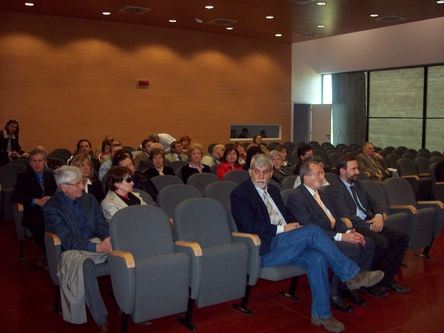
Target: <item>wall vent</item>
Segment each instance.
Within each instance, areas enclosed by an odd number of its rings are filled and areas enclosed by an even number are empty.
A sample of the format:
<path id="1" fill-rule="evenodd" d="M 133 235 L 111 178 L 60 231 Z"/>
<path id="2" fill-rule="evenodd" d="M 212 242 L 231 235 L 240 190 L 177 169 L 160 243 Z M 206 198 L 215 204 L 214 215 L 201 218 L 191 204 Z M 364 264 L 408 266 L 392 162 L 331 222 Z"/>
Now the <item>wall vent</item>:
<path id="1" fill-rule="evenodd" d="M 375 20 L 376 20 L 388 23 L 395 22 L 403 20 L 406 20 L 406 18 L 394 15 L 390 15 L 390 16 L 376 18 Z"/>
<path id="2" fill-rule="evenodd" d="M 119 12 L 131 14 L 140 15 L 144 14 L 152 9 L 148 8 L 134 6 L 127 6 L 119 10 Z"/>
<path id="3" fill-rule="evenodd" d="M 208 24 L 222 25 L 226 26 L 231 25 L 238 22 L 239 21 L 229 19 L 219 18 L 214 20 L 213 20 L 207 23 L 210 23 Z"/>
<path id="4" fill-rule="evenodd" d="M 309 32 L 304 32 L 306 33 L 300 33 L 295 35 L 299 37 L 309 38 L 316 37 L 320 36 L 320 34 L 313 33 Z"/>
<path id="5" fill-rule="evenodd" d="M 298 4 L 305 4 L 316 1 L 314 0 L 287 0 L 290 2 Z"/>

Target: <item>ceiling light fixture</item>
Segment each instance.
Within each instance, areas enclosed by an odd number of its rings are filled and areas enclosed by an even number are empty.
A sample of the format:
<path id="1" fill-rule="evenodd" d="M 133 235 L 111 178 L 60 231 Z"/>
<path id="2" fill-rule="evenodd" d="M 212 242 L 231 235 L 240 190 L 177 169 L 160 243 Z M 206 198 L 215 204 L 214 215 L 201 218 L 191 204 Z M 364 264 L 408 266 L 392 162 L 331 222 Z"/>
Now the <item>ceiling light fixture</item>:
<path id="1" fill-rule="evenodd" d="M 444 4 L 444 0 L 437 0 L 436 3 L 439 4 Z"/>
<path id="2" fill-rule="evenodd" d="M 210 10 L 214 8 L 214 6 L 210 5 L 205 6 L 205 8 L 209 10 Z"/>
<path id="3" fill-rule="evenodd" d="M 319 6 L 323 6 L 327 4 L 328 3 L 324 1 L 321 1 L 317 2 L 318 7 Z"/>
<path id="4" fill-rule="evenodd" d="M 325 25 L 319 24 L 321 25 L 316 26 L 319 28 L 325 28 Z"/>
<path id="5" fill-rule="evenodd" d="M 270 20 L 274 18 L 274 16 L 269 15 L 265 17 L 267 18 L 265 19 L 270 19 Z"/>
<path id="6" fill-rule="evenodd" d="M 282 37 L 282 34 L 278 33 L 274 35 L 276 36 L 274 37 Z"/>
<path id="7" fill-rule="evenodd" d="M 375 18 L 379 16 L 378 14 L 370 14 L 370 17 Z"/>
<path id="8" fill-rule="evenodd" d="M 103 15 L 107 16 L 111 15 L 111 12 L 102 12 Z"/>
<path id="9" fill-rule="evenodd" d="M 231 30 L 229 31 L 233 30 L 233 27 L 226 27 L 226 30 Z"/>
<path id="10" fill-rule="evenodd" d="M 170 19 L 169 22 L 171 23 L 175 23 L 178 22 L 174 19 Z"/>
<path id="11" fill-rule="evenodd" d="M 27 2 L 26 4 L 25 2 L 25 6 L 31 7 L 34 6 L 34 3 Z"/>

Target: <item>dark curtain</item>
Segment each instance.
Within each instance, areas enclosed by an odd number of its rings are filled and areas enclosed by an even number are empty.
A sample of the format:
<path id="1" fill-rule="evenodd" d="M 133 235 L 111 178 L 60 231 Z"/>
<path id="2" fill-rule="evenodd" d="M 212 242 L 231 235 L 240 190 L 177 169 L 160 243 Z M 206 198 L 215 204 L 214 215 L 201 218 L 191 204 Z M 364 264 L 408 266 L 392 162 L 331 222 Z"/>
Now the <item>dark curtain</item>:
<path id="1" fill-rule="evenodd" d="M 366 141 L 367 120 L 366 113 L 366 95 L 365 72 L 358 72 L 356 73 L 344 73 L 332 75 L 332 108 L 333 130 L 333 140 L 336 144 L 343 143 L 348 145 L 353 143 L 362 144 Z"/>

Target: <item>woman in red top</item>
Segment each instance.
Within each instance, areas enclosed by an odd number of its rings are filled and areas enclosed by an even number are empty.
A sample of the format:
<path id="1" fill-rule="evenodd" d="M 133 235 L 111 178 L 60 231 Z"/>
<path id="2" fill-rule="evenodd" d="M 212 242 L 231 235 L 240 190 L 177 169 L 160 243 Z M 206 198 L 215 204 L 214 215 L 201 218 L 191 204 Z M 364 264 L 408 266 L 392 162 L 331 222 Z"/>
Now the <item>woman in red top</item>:
<path id="1" fill-rule="evenodd" d="M 218 177 L 222 180 L 223 180 L 225 174 L 230 171 L 235 170 L 242 170 L 242 167 L 239 162 L 239 152 L 234 147 L 230 147 L 225 150 L 223 157 L 223 161 L 218 167 L 216 173 Z"/>

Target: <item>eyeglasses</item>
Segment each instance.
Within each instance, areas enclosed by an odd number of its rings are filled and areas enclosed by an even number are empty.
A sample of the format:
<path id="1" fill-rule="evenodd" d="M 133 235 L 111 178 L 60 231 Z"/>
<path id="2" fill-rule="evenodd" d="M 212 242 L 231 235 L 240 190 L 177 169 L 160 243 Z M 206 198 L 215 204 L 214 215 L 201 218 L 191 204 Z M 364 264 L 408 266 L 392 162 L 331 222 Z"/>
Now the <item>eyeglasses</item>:
<path id="1" fill-rule="evenodd" d="M 65 183 L 65 185 L 73 186 L 77 188 L 79 188 L 82 186 L 80 185 L 85 185 L 86 181 L 86 179 L 83 179 L 78 181 L 75 184 Z"/>
<path id="2" fill-rule="evenodd" d="M 123 177 L 122 182 L 125 181 L 128 183 L 130 183 L 134 180 L 133 179 L 132 177 L 127 177 L 129 178 L 124 178 Z"/>

